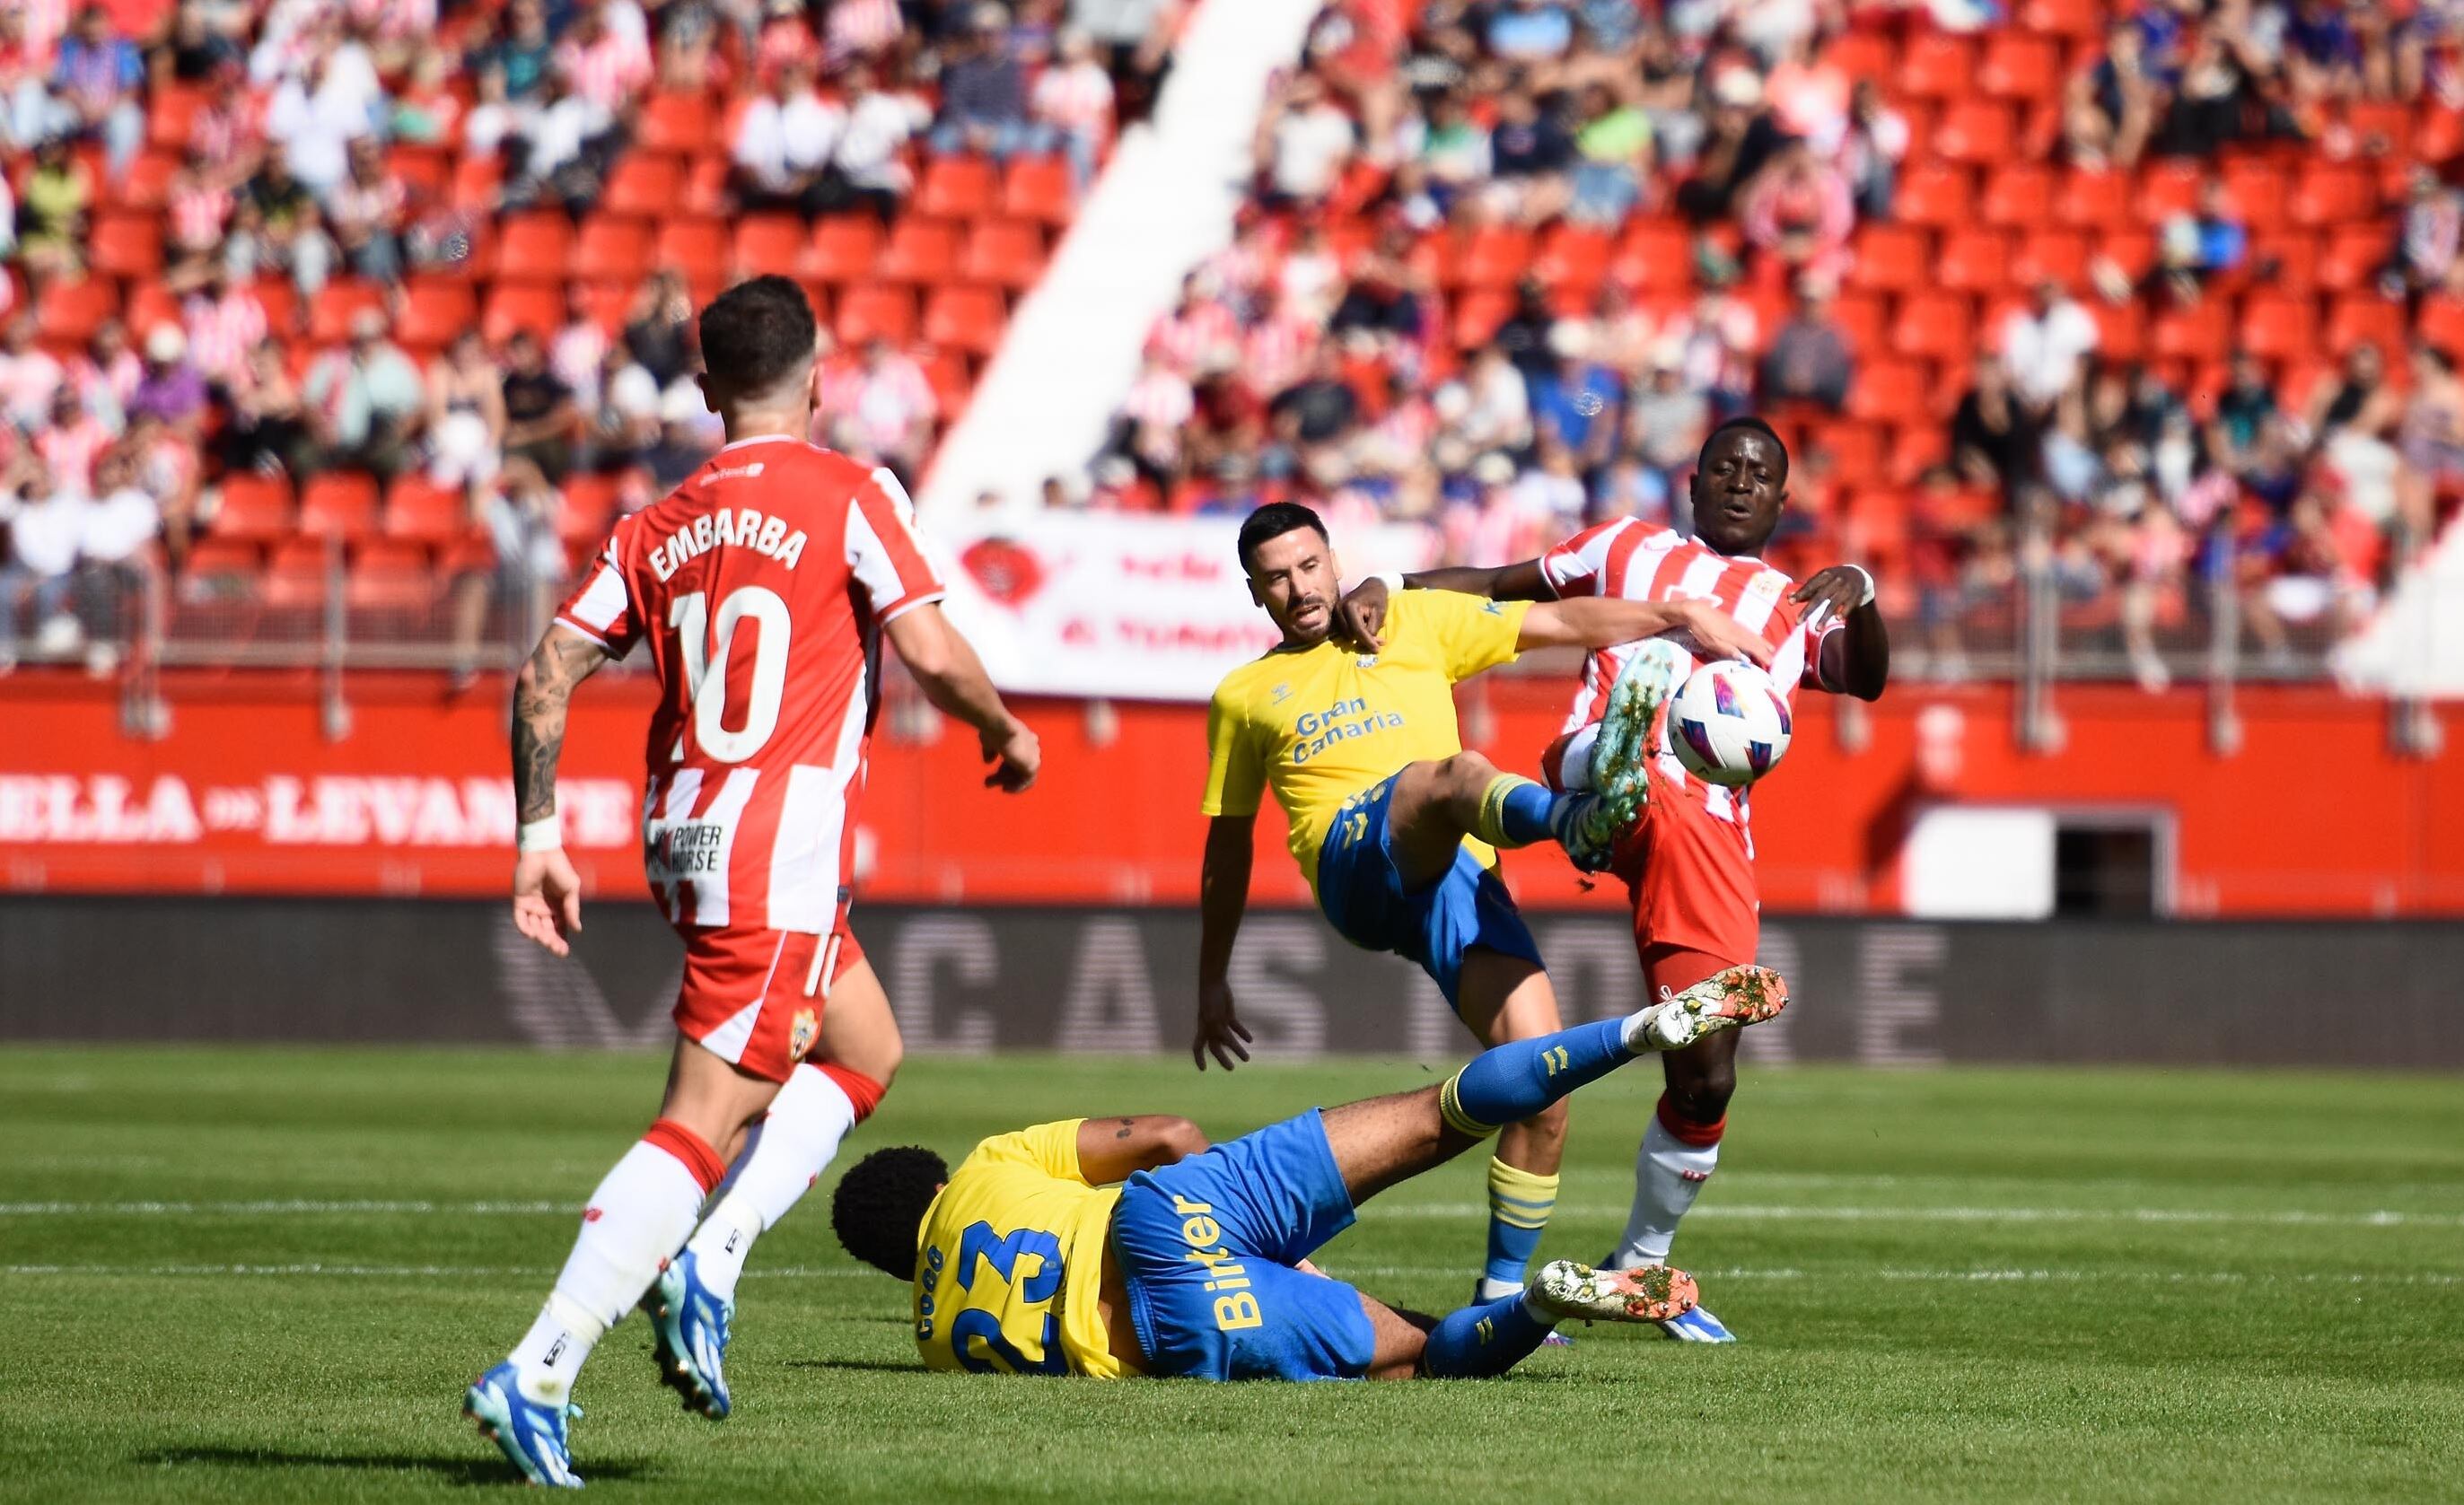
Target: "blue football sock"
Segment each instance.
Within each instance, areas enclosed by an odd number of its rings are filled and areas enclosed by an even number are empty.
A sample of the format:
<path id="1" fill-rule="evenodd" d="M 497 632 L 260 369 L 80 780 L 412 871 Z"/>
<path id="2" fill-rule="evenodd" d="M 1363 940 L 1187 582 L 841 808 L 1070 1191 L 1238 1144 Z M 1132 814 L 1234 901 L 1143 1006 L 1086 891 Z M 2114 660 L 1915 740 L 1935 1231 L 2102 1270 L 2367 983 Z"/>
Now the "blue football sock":
<path id="1" fill-rule="evenodd" d="M 1487 1181 L 1489 1217 L 1485 1278 L 1521 1286 L 1529 1264 L 1536 1253 L 1558 1194 L 1560 1179 L 1556 1174 L 1540 1174 L 1490 1159 Z"/>
<path id="2" fill-rule="evenodd" d="M 1554 840 L 1551 820 L 1555 799 L 1544 786 L 1520 775 L 1500 773 L 1485 793 L 1475 834 L 1493 846 L 1511 848 Z"/>
<path id="3" fill-rule="evenodd" d="M 1502 1375 L 1539 1346 L 1555 1324 L 1532 1314 L 1521 1293 L 1490 1302 L 1464 1307 L 1447 1316 L 1430 1332 L 1421 1361 L 1424 1372 L 1434 1378 L 1482 1378 Z"/>
<path id="4" fill-rule="evenodd" d="M 1634 1058 L 1622 1039 L 1627 1019 L 1609 1019 L 1574 1027 L 1551 1035 L 1502 1044 L 1480 1055 L 1442 1085 L 1440 1107 L 1449 1126 L 1475 1138 L 1485 1138 L 1506 1124 L 1523 1121 Z"/>

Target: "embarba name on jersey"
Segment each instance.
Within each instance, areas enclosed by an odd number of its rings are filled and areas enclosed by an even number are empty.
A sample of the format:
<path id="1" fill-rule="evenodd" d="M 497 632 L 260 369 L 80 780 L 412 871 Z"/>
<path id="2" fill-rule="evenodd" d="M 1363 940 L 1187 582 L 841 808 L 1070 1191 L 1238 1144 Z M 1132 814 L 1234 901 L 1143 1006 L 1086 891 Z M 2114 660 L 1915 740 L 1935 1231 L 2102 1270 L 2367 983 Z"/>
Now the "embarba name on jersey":
<path id="1" fill-rule="evenodd" d="M 689 559 L 718 545 L 748 548 L 791 569 L 797 566 L 807 540 L 804 531 L 790 531 L 786 521 L 751 508 L 721 509 L 697 515 L 649 550 L 649 560 L 659 580 L 666 581 Z"/>

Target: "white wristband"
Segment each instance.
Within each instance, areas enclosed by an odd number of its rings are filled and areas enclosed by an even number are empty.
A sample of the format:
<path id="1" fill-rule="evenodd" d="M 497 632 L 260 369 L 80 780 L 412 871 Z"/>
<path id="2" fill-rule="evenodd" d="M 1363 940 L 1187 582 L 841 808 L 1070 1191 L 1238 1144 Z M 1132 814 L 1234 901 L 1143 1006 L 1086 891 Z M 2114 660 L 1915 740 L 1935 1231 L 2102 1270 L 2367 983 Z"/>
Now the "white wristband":
<path id="1" fill-rule="evenodd" d="M 561 816 L 553 813 L 546 817 L 520 824 L 517 833 L 517 849 L 524 853 L 561 850 L 562 844 Z"/>
<path id="2" fill-rule="evenodd" d="M 1862 596 L 1859 603 L 1860 607 L 1873 604 L 1877 598 L 1877 586 L 1873 575 L 1862 566 L 1851 563 L 1843 566 L 1856 572 L 1863 581 L 1863 589 Z"/>
<path id="3" fill-rule="evenodd" d="M 1408 587 L 1401 572 L 1392 570 L 1377 572 L 1369 576 L 1367 579 L 1382 584 L 1390 594 L 1399 594 Z"/>

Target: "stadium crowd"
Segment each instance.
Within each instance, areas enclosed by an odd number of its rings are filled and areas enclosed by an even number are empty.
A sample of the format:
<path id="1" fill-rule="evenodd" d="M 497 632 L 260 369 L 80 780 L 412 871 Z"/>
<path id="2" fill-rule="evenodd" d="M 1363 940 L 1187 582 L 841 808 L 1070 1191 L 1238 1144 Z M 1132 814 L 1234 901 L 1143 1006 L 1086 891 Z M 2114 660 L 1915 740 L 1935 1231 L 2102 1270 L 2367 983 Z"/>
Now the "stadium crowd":
<path id="1" fill-rule="evenodd" d="M 1028 284 L 1117 126 L 1151 104 L 1187 0 L 13 0 L 0 10 L 0 665 L 25 638 L 57 654 L 113 617 L 132 579 L 166 565 L 181 600 L 315 606 L 346 545 L 350 605 L 429 617 L 443 604 L 470 646 L 493 599 L 550 589 L 618 509 L 641 505 L 690 472 L 719 442 L 693 380 L 692 310 L 739 273 L 776 270 L 803 279 L 833 334 L 818 438 L 913 474 L 1001 331 L 1009 294 Z"/>
<path id="2" fill-rule="evenodd" d="M 1162 317 L 1080 505 L 1233 513 L 1286 494 L 1318 501 L 1351 523 L 1400 520 L 1434 529 L 1453 560 L 1514 558 L 1600 515 L 1683 513 L 1679 479 L 1709 424 L 1749 407 L 1778 419 L 1798 451 L 1797 509 L 1775 551 L 1793 568 L 1848 556 L 1879 564 L 1893 607 L 1920 618 L 1935 670 L 1958 671 L 1966 629 L 2008 632 L 2023 573 L 2051 581 L 2069 628 L 2113 631 L 2144 682 L 2165 681 L 2158 645 L 2229 579 L 2256 643 L 2280 660 L 2300 622 L 2332 632 L 2357 620 L 2464 476 L 2458 193 L 2439 175 L 2464 146 L 2464 75 L 2449 8 L 2280 0 L 2031 0 L 2020 6 L 1782 0 L 1336 0 L 1266 105 L 1239 232 Z"/>

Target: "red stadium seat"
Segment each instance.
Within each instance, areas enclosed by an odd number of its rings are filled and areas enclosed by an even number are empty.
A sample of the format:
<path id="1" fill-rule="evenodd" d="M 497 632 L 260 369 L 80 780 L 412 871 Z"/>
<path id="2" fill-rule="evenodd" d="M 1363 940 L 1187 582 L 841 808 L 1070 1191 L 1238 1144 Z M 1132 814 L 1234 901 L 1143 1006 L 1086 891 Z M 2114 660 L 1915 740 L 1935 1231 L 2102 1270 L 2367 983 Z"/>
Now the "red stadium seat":
<path id="1" fill-rule="evenodd" d="M 967 358 L 960 352 L 949 349 L 935 349 L 922 361 L 926 379 L 939 404 L 941 418 L 944 423 L 955 421 L 964 410 L 972 394 L 973 381 L 969 373 Z"/>
<path id="2" fill-rule="evenodd" d="M 2365 156 L 2409 156 L 2414 129 L 2413 106 L 2401 100 L 2351 99 L 2341 104 L 2341 124 L 2352 135 L 2354 148 Z"/>
<path id="3" fill-rule="evenodd" d="M 561 211 L 536 210 L 507 215 L 497 226 L 495 274 L 500 281 L 531 283 L 561 283 L 567 278 L 574 249 L 574 232 L 571 220 Z"/>
<path id="4" fill-rule="evenodd" d="M 654 95 L 640 113 L 636 143 L 640 148 L 683 156 L 707 149 L 715 137 L 716 120 L 708 97 L 697 93 L 666 92 Z"/>
<path id="5" fill-rule="evenodd" d="M 44 288 L 36 308 L 38 333 L 45 341 L 55 346 L 83 347 L 101 324 L 119 312 L 120 297 L 117 286 L 109 277 L 88 277 L 74 280 L 56 279 Z"/>
<path id="6" fill-rule="evenodd" d="M 1925 162 L 1905 170 L 1896 189 L 1893 207 L 1898 218 L 1905 224 L 1946 229 L 1963 227 L 1971 221 L 1972 189 L 1969 170 L 1947 163 Z"/>
<path id="7" fill-rule="evenodd" d="M 2267 360 L 2276 361 L 2305 357 L 2313 351 L 2317 338 L 2317 310 L 2308 294 L 2262 291 L 2248 295 L 2243 304 L 2238 337 L 2240 347 Z"/>
<path id="8" fill-rule="evenodd" d="M 879 285 L 860 285 L 848 288 L 841 298 L 835 324 L 837 338 L 842 346 L 858 347 L 879 338 L 900 346 L 913 341 L 917 320 L 914 295 L 907 288 Z"/>
<path id="9" fill-rule="evenodd" d="M 133 159 L 125 175 L 119 183 L 107 185 L 107 201 L 119 208 L 158 211 L 167 206 L 169 185 L 178 168 L 179 160 L 174 154 L 147 149 Z"/>
<path id="10" fill-rule="evenodd" d="M 737 274 L 745 276 L 771 275 L 794 276 L 800 274 L 809 235 L 803 221 L 793 215 L 765 213 L 745 216 L 736 224 L 731 263 Z"/>
<path id="11" fill-rule="evenodd" d="M 910 212 L 941 219 L 967 220 L 987 217 L 993 212 L 1000 186 L 996 164 L 981 156 L 953 154 L 929 157 L 913 201 L 907 207 Z"/>
<path id="12" fill-rule="evenodd" d="M 1829 455 L 1837 484 L 1852 487 L 1875 484 L 1883 479 L 1885 469 L 1885 444 L 1883 430 L 1874 424 L 1851 421 L 1823 424 L 1814 431 L 1808 449 Z"/>
<path id="13" fill-rule="evenodd" d="M 181 300 L 160 282 L 143 282 L 131 287 L 126 296 L 124 321 L 134 343 L 142 343 L 145 334 L 159 323 L 182 324 L 185 320 Z"/>
<path id="14" fill-rule="evenodd" d="M 2017 250 L 2012 264 L 2012 282 L 2024 288 L 2049 277 L 2071 289 L 2083 285 L 2089 255 L 2088 240 L 2079 231 L 2044 229 L 2030 233 L 2024 232 L 2016 237 Z"/>
<path id="15" fill-rule="evenodd" d="M 1008 314 L 1000 290 L 987 287 L 944 286 L 934 289 L 926 304 L 923 318 L 923 338 L 933 344 L 988 358 L 999 348 Z"/>
<path id="16" fill-rule="evenodd" d="M 1925 367 L 1921 362 L 1884 360 L 1859 360 L 1847 400 L 1847 415 L 1864 421 L 1895 424 L 1921 421 L 1927 417 L 1929 385 Z"/>
<path id="17" fill-rule="evenodd" d="M 1874 291 L 1907 291 L 1925 285 L 1931 275 L 1932 258 L 1931 236 L 1921 227 L 1883 222 L 1862 227 L 1852 245 L 1854 260 L 1848 278 L 1853 287 Z"/>
<path id="18" fill-rule="evenodd" d="M 2113 263 L 2124 277 L 2135 284 L 2146 276 L 2155 264 L 2156 245 L 2154 233 L 2143 227 L 2108 229 L 2097 238 L 2097 254 Z"/>
<path id="19" fill-rule="evenodd" d="M 2425 299 L 2419 309 L 2414 331 L 2418 338 L 2455 358 L 2464 351 L 2464 299 L 2448 294 L 2438 294 Z"/>
<path id="20" fill-rule="evenodd" d="M 380 539 L 363 544 L 355 552 L 345 581 L 345 601 L 354 610 L 377 612 L 412 612 L 426 610 L 437 598 L 439 581 L 429 563 L 426 549 L 416 544 Z"/>
<path id="21" fill-rule="evenodd" d="M 2011 274 L 2010 239 L 2000 230 L 1981 229 L 1953 231 L 1946 235 L 1935 268 L 1935 284 L 1947 291 L 1990 294 L 2003 289 Z"/>
<path id="22" fill-rule="evenodd" d="M 694 216 L 665 219 L 658 227 L 651 253 L 651 265 L 656 269 L 674 269 L 690 283 L 722 279 L 727 273 L 731 251 L 728 228 L 723 220 Z"/>
<path id="23" fill-rule="evenodd" d="M 502 344 L 517 330 L 526 330 L 541 340 L 551 340 L 563 322 L 564 303 L 561 287 L 500 281 L 492 288 L 483 306 L 481 324 L 483 337 L 491 345 Z"/>
<path id="24" fill-rule="evenodd" d="M 2052 219 L 2057 182 L 2051 169 L 2035 163 L 2009 163 L 1988 173 L 1979 211 L 1986 224 L 2021 230 L 2024 237 L 2042 231 Z"/>
<path id="25" fill-rule="evenodd" d="M 2174 214 L 2194 212 L 2207 173 L 2201 163 L 2166 160 L 2150 164 L 2142 171 L 2137 197 L 2136 213 L 2141 220 L 2153 224 Z"/>
<path id="26" fill-rule="evenodd" d="M 123 211 L 99 213 L 93 221 L 89 231 L 88 253 L 90 269 L 97 273 L 121 278 L 149 279 L 160 275 L 164 264 L 162 225 L 152 214 Z"/>
<path id="27" fill-rule="evenodd" d="M 1893 329 L 1893 349 L 1898 355 L 1926 358 L 1952 364 L 1963 364 L 1973 356 L 1974 331 L 1969 297 L 1952 293 L 1917 293 L 1903 298 Z"/>
<path id="28" fill-rule="evenodd" d="M 2373 223 L 2341 226 L 2329 231 L 2318 264 L 2318 284 L 2326 291 L 2337 293 L 2354 292 L 2369 285 L 2388 267 L 2393 257 L 2395 227 L 2391 220 Z"/>
<path id="29" fill-rule="evenodd" d="M 1988 36 L 1976 79 L 1986 94 L 2002 99 L 2047 100 L 2060 93 L 2063 78 L 2059 45 L 2051 38 L 2003 30 Z"/>
<path id="30" fill-rule="evenodd" d="M 2405 305 L 2366 294 L 2338 297 L 2332 306 L 2326 332 L 2326 344 L 2339 358 L 2359 344 L 2375 344 L 2391 362 L 2399 358 L 2406 338 Z"/>
<path id="31" fill-rule="evenodd" d="M 2233 332 L 2227 309 L 2220 301 L 2211 299 L 2188 308 L 2169 310 L 2158 316 L 2151 330 L 2150 348 L 2157 358 L 2203 362 L 2224 359 L 2230 348 Z"/>
<path id="32" fill-rule="evenodd" d="M 2378 207 L 2378 187 L 2370 171 L 2361 165 L 2312 161 L 2304 164 L 2288 204 L 2294 224 L 2321 227 L 2359 220 L 2375 213 Z"/>
<path id="33" fill-rule="evenodd" d="M 2064 176 L 2057 202 L 2057 210 L 2064 223 L 2081 229 L 2118 228 L 2133 224 L 2135 218 L 2130 199 L 2132 182 L 2126 174 L 2114 171 L 2097 171 L 2073 165 Z"/>
<path id="34" fill-rule="evenodd" d="M 1463 292 L 1454 300 L 1452 325 L 1453 339 L 1460 349 L 1469 350 L 1487 344 L 1514 309 L 1516 298 L 1512 291 L 1501 289 L 1476 289 Z"/>
<path id="35" fill-rule="evenodd" d="M 449 190 L 449 201 L 452 207 L 467 213 L 494 212 L 500 204 L 503 168 L 502 160 L 495 154 L 474 153 L 459 158 L 454 167 Z"/>
<path id="36" fill-rule="evenodd" d="M 290 484 L 286 479 L 251 474 L 233 474 L 222 486 L 219 505 L 211 518 L 210 534 L 217 538 L 257 544 L 290 536 L 293 532 L 293 499 Z"/>
<path id="37" fill-rule="evenodd" d="M 1929 422 L 1913 425 L 1903 425 L 1894 430 L 1888 462 L 1887 476 L 1893 484 L 1903 486 L 1914 484 L 1926 470 L 1947 463 L 1950 458 L 1948 433 L 1941 423 Z"/>
<path id="38" fill-rule="evenodd" d="M 2319 237 L 2307 230 L 2285 229 L 2254 235 L 2248 259 L 2254 277 L 2280 291 L 2308 292 L 2318 287 L 2321 253 Z"/>
<path id="39" fill-rule="evenodd" d="M 1855 80 L 1869 80 L 1881 83 L 1887 79 L 1898 57 L 1891 39 L 1875 33 L 1851 30 L 1832 39 L 1824 51 L 1824 60 L 1840 69 Z"/>
<path id="40" fill-rule="evenodd" d="M 2252 158 L 2228 158 L 2218 173 L 2227 199 L 2240 218 L 2255 232 L 2272 229 L 2285 221 L 2290 194 L 2284 170 L 2276 162 Z"/>
<path id="41" fill-rule="evenodd" d="M 385 304 L 384 289 L 378 284 L 359 278 L 336 278 L 319 289 L 311 304 L 309 335 L 312 341 L 320 346 L 343 343 L 350 338 L 351 324 L 358 314 L 366 309 L 384 310 Z"/>
<path id="42" fill-rule="evenodd" d="M 394 333 L 397 341 L 408 347 L 434 349 L 450 344 L 457 335 L 477 323 L 478 303 L 471 282 L 455 277 L 420 274 L 408 280 Z"/>
<path id="43" fill-rule="evenodd" d="M 2444 165 L 2464 153 L 2464 110 L 2433 106 L 2425 110 L 2417 120 L 2412 144 L 2412 155 L 2419 160 L 2434 165 Z"/>
<path id="44" fill-rule="evenodd" d="M 877 222 L 868 217 L 848 217 L 825 218 L 814 227 L 806 268 L 807 274 L 833 284 L 852 284 L 872 278 L 881 253 L 883 234 Z"/>
<path id="45" fill-rule="evenodd" d="M 651 268 L 652 235 L 649 222 L 602 212 L 584 221 L 575 247 L 569 274 L 575 278 L 605 281 L 639 281 Z"/>
<path id="46" fill-rule="evenodd" d="M 192 580 L 229 580 L 236 578 L 253 581 L 261 561 L 261 549 L 252 540 L 208 536 L 195 540 L 190 546 L 183 570 L 183 578 Z"/>
<path id="47" fill-rule="evenodd" d="M 451 543 L 466 532 L 472 523 L 462 491 L 438 485 L 415 471 L 394 482 L 386 495 L 383 518 L 383 534 L 387 538 L 427 547 L 441 547 Z"/>
<path id="48" fill-rule="evenodd" d="M 1513 286 L 1531 268 L 1535 253 L 1533 238 L 1529 230 L 1509 226 L 1485 226 L 1473 232 L 1454 260 L 1453 282 L 1463 287 L 1495 288 Z"/>
<path id="49" fill-rule="evenodd" d="M 321 606 L 327 599 L 333 560 L 323 539 L 297 538 L 276 546 L 269 558 L 260 592 L 265 606 L 275 609 L 302 609 Z"/>
<path id="50" fill-rule="evenodd" d="M 1982 164 L 2001 164 L 2013 156 L 2016 145 L 2016 129 L 2010 106 L 1991 99 L 1962 98 L 1947 107 L 1932 138 L 1935 150 L 1947 161 Z"/>
<path id="51" fill-rule="evenodd" d="M 2146 351 L 2148 339 L 2143 309 L 2135 302 L 2116 306 L 2098 299 L 2085 304 L 2100 332 L 2099 354 L 2107 360 L 2126 361 L 2141 359 Z"/>
<path id="52" fill-rule="evenodd" d="M 689 159 L 679 206 L 685 213 L 703 218 L 723 218 L 733 211 L 730 185 L 733 164 L 725 154 L 711 154 Z"/>
<path id="53" fill-rule="evenodd" d="M 387 149 L 385 155 L 385 170 L 400 179 L 415 204 L 426 205 L 446 201 L 450 193 L 454 162 L 452 155 L 446 147 L 397 142 Z"/>
<path id="54" fill-rule="evenodd" d="M 958 276 L 965 281 L 1017 290 L 1032 287 L 1041 275 L 1045 261 L 1044 229 L 1032 222 L 993 219 L 977 222 L 969 232 L 960 258 Z"/>
<path id="55" fill-rule="evenodd" d="M 592 550 L 606 539 L 616 513 L 616 485 L 614 477 L 579 472 L 568 476 L 559 491 L 557 531 L 569 549 Z"/>
<path id="56" fill-rule="evenodd" d="M 151 87 L 144 102 L 148 146 L 176 157 L 189 147 L 195 118 L 210 103 L 210 95 L 205 87 L 167 81 Z"/>
<path id="57" fill-rule="evenodd" d="M 1831 319 L 1855 353 L 1879 354 L 1886 348 L 1890 316 L 1886 299 L 1881 294 L 1850 291 L 1839 294 L 1835 299 L 1830 310 Z"/>
<path id="58" fill-rule="evenodd" d="M 1547 233 L 1530 269 L 1549 286 L 1596 289 L 1605 278 L 1616 247 L 1608 231 L 1584 226 L 1562 223 Z"/>
<path id="59" fill-rule="evenodd" d="M 892 227 L 879 262 L 878 275 L 888 281 L 934 286 L 951 279 L 956 271 L 960 240 L 957 223 L 910 214 L 901 216 Z"/>
<path id="60" fill-rule="evenodd" d="M 1915 97 L 1947 99 L 1966 98 L 1975 86 L 1976 51 L 1966 38 L 1928 31 L 1911 37 L 1903 51 L 1899 77 L 1900 91 Z"/>
<path id="61" fill-rule="evenodd" d="M 1000 210 L 1006 217 L 1037 220 L 1056 226 L 1067 225 L 1074 216 L 1074 191 L 1067 162 L 1059 156 L 1023 156 L 1013 159 L 1003 175 Z"/>
<path id="62" fill-rule="evenodd" d="M 681 207 L 687 179 L 683 159 L 669 153 L 640 150 L 622 155 L 608 174 L 598 207 L 601 212 L 655 221 L 676 212 Z"/>
<path id="63" fill-rule="evenodd" d="M 301 490 L 297 530 L 301 534 L 320 537 L 330 535 L 353 541 L 376 532 L 378 491 L 374 478 L 358 472 L 329 471 L 311 478 Z"/>
<path id="64" fill-rule="evenodd" d="M 1611 260 L 1610 274 L 1625 286 L 1636 291 L 1686 291 L 1692 289 L 1694 260 L 1692 235 L 1681 221 L 1639 218 L 1628 222 Z"/>
<path id="65" fill-rule="evenodd" d="M 2021 23 L 2028 31 L 2082 41 L 2100 37 L 2106 22 L 2106 10 L 2103 0 L 2025 0 L 2019 15 Z"/>

